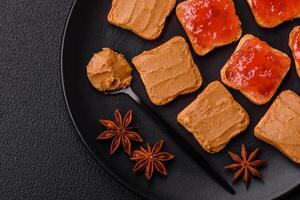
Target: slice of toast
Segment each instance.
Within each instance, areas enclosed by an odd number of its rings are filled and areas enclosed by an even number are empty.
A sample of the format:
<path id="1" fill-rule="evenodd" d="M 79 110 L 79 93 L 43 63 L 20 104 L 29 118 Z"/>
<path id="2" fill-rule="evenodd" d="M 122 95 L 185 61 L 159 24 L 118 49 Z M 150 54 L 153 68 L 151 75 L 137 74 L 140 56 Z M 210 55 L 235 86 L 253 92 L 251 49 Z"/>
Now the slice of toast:
<path id="1" fill-rule="evenodd" d="M 175 36 L 163 44 L 149 51 L 145 51 L 132 59 L 132 61 L 140 75 L 146 89 L 149 98 L 154 105 L 165 105 L 181 95 L 193 92 L 200 88 L 202 81 L 202 77 L 200 72 L 191 55 L 188 44 L 184 38 L 180 36 Z"/>
<path id="2" fill-rule="evenodd" d="M 289 38 L 289 45 L 292 51 L 294 58 L 296 70 L 299 78 L 300 78 L 300 59 L 297 59 L 296 55 L 295 54 L 294 41 L 296 34 L 299 34 L 299 37 L 300 35 L 300 26 L 296 26 L 291 32 Z M 300 43 L 300 37 L 298 39 Z"/>
<path id="3" fill-rule="evenodd" d="M 107 18 L 108 18 L 109 23 L 131 31 L 135 33 L 141 37 L 148 40 L 153 40 L 158 38 L 161 34 L 165 24 L 166 18 L 168 17 L 175 6 L 177 0 L 112 0 L 112 6 Z"/>
<path id="4" fill-rule="evenodd" d="M 202 56 L 208 53 L 214 49 L 218 47 L 224 46 L 236 41 L 241 37 L 242 33 L 241 23 L 236 13 L 234 3 L 232 0 L 221 0 L 217 1 L 213 0 L 212 1 L 200 0 L 186 0 L 177 5 L 176 12 L 177 17 L 182 26 L 187 34 L 191 42 L 192 46 L 194 50 L 198 55 Z"/>
<path id="5" fill-rule="evenodd" d="M 235 59 L 240 61 L 242 59 L 234 57 L 239 53 L 247 50 L 247 48 L 244 48 L 244 44 L 249 40 L 254 40 L 258 42 L 262 42 L 265 46 L 268 44 L 260 40 L 252 35 L 248 34 L 243 36 L 240 41 L 235 51 L 231 57 L 221 70 L 221 78 L 223 83 L 228 86 L 234 89 L 238 90 L 253 103 L 258 105 L 262 105 L 270 101 L 274 95 L 290 68 L 290 64 L 291 62 L 289 56 L 284 53 L 269 46 L 268 46 L 268 56 L 273 54 L 276 55 L 277 60 L 274 61 L 281 64 L 280 72 L 277 76 L 271 73 L 271 75 L 264 76 L 265 80 L 272 83 L 270 91 L 265 95 L 258 95 L 253 91 L 249 91 L 238 85 L 233 81 L 228 79 L 226 74 L 227 70 L 230 70 L 230 62 Z M 240 76 L 241 81 L 253 81 L 248 77 L 244 77 Z M 269 72 L 268 66 L 263 66 L 265 71 L 265 73 Z M 245 62 L 249 61 L 247 57 L 242 57 Z M 259 87 L 266 87 L 258 81 Z M 269 59 L 266 55 L 265 59 Z M 257 48 L 254 45 L 253 48 Z M 241 63 L 238 64 L 241 65 Z"/>
<path id="6" fill-rule="evenodd" d="M 207 86 L 202 93 L 201 92 L 194 101 L 178 114 L 177 121 L 189 131 L 206 151 L 210 153 L 216 153 L 222 150 L 231 140 L 242 132 L 248 127 L 250 120 L 248 114 L 240 104 L 235 100 L 227 89 L 218 81 L 214 81 Z"/>
<path id="7" fill-rule="evenodd" d="M 300 4 L 298 0 L 290 0 L 286 1 L 278 0 L 274 0 L 270 2 L 270 0 L 267 0 L 266 4 L 269 6 L 269 9 L 264 9 L 263 13 L 261 13 L 257 10 L 255 8 L 254 1 L 252 0 L 247 0 L 248 3 L 253 14 L 258 25 L 264 28 L 272 28 L 277 26 L 285 21 L 291 20 L 295 18 L 299 18 L 300 16 Z M 264 3 L 265 0 L 257 0 L 258 3 Z M 292 8 L 293 12 L 288 13 L 283 11 L 289 10 L 289 12 Z M 277 10 L 275 9 L 282 9 L 281 11 Z M 281 13 L 280 15 L 277 13 Z"/>
<path id="8" fill-rule="evenodd" d="M 300 123 L 299 125 L 300 117 L 300 97 L 295 93 L 291 91 L 287 90 L 282 92 L 277 98 L 269 109 L 265 115 L 260 121 L 254 130 L 254 135 L 259 139 L 275 147 L 293 161 L 300 164 Z"/>

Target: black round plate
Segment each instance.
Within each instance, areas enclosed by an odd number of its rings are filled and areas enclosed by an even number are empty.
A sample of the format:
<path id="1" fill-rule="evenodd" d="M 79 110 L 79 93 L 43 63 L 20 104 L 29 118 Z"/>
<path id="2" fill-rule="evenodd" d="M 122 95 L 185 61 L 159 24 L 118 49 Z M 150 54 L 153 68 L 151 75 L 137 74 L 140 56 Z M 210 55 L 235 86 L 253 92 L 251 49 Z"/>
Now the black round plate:
<path id="1" fill-rule="evenodd" d="M 274 148 L 254 138 L 253 133 L 254 127 L 272 103 L 262 106 L 255 106 L 237 91 L 230 90 L 234 96 L 244 107 L 248 112 L 251 118 L 251 123 L 248 129 L 233 140 L 221 153 L 213 155 L 206 153 L 197 143 L 190 134 L 185 131 L 176 121 L 177 114 L 195 98 L 211 81 L 220 80 L 219 72 L 235 49 L 237 43 L 216 49 L 206 56 L 202 57 L 193 54 L 195 61 L 199 67 L 204 79 L 202 87 L 195 93 L 179 97 L 171 103 L 165 106 L 158 107 L 151 105 L 146 95 L 144 87 L 138 74 L 134 71 L 133 89 L 138 95 L 187 139 L 191 141 L 218 172 L 224 176 L 227 181 L 231 181 L 232 174 L 224 170 L 223 166 L 231 162 L 227 154 L 227 149 L 238 153 L 243 143 L 251 150 L 259 147 L 263 150 L 259 158 L 268 161 L 268 165 L 261 170 L 264 177 L 262 181 L 253 178 L 248 191 L 242 182 L 233 185 L 236 191 L 236 195 L 231 195 L 221 188 L 192 160 L 153 122 L 141 108 L 126 95 L 106 96 L 98 92 L 90 86 L 86 73 L 86 65 L 93 54 L 105 47 L 109 47 L 125 55 L 129 61 L 135 56 L 146 50 L 156 47 L 176 35 L 186 36 L 176 17 L 175 12 L 168 18 L 163 33 L 159 39 L 154 41 L 147 41 L 130 32 L 107 23 L 107 15 L 111 6 L 111 0 L 78 0 L 74 5 L 66 27 L 62 53 L 62 74 L 64 91 L 69 111 L 80 136 L 90 151 L 102 167 L 106 169 L 110 174 L 133 191 L 145 197 L 157 199 L 273 199 L 285 193 L 300 183 L 300 175 L 298 166 L 290 161 Z M 169 174 L 167 178 L 156 174 L 151 182 L 148 182 L 142 173 L 133 174 L 132 169 L 133 164 L 128 158 L 126 154 L 120 151 L 114 156 L 109 155 L 110 141 L 96 141 L 95 137 L 105 129 L 98 122 L 99 118 L 113 119 L 113 111 L 119 108 L 123 114 L 133 108 L 134 116 L 134 123 L 140 133 L 147 142 L 153 143 L 161 139 L 165 140 L 164 150 L 171 152 L 176 155 L 176 159 L 167 164 Z M 251 33 L 266 41 L 272 46 L 287 53 L 292 57 L 288 45 L 288 39 L 290 31 L 295 25 L 300 24 L 300 20 L 290 21 L 272 29 L 265 29 L 258 27 L 245 0 L 235 0 L 236 9 L 242 23 L 244 34 Z M 286 89 L 290 89 L 300 94 L 299 80 L 296 75 L 294 64 L 276 94 Z M 132 148 L 138 148 L 135 143 Z"/>

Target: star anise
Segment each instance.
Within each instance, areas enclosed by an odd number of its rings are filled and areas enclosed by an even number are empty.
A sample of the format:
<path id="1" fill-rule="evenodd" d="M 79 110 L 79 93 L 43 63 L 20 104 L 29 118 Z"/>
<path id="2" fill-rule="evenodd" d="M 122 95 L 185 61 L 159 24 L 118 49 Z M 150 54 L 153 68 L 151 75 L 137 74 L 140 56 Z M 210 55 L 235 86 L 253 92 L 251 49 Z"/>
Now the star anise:
<path id="1" fill-rule="evenodd" d="M 100 119 L 99 122 L 104 126 L 108 129 L 107 130 L 100 134 L 97 138 L 98 140 L 102 140 L 109 139 L 113 138 L 110 149 L 110 153 L 111 155 L 116 152 L 116 151 L 122 143 L 124 151 L 129 155 L 131 155 L 131 140 L 138 142 L 143 142 L 143 140 L 141 136 L 137 133 L 133 131 L 132 132 L 133 127 L 129 127 L 132 121 L 132 110 L 130 110 L 125 116 L 123 120 L 122 117 L 119 111 L 120 110 L 115 110 L 114 116 L 115 118 L 115 122 L 110 120 Z"/>
<path id="2" fill-rule="evenodd" d="M 137 150 L 133 151 L 133 156 L 132 154 L 131 160 L 138 162 L 134 165 L 133 170 L 135 172 L 139 171 L 143 171 L 145 168 L 145 175 L 148 180 L 150 180 L 154 172 L 154 170 L 156 170 L 161 174 L 167 176 L 167 171 L 163 163 L 163 162 L 168 161 L 174 158 L 174 155 L 170 153 L 166 152 L 160 152 L 162 148 L 163 144 L 163 140 L 158 141 L 160 142 L 154 143 L 156 144 L 152 147 L 151 147 L 148 142 L 147 146 L 147 150 L 141 146 L 139 151 Z"/>
<path id="3" fill-rule="evenodd" d="M 251 153 L 250 154 L 248 158 L 248 154 L 245 145 L 242 145 L 241 153 L 241 157 L 238 155 L 232 152 L 228 151 L 228 153 L 231 158 L 235 163 L 225 166 L 225 169 L 229 169 L 235 172 L 232 181 L 235 182 L 241 177 L 243 177 L 243 181 L 247 187 L 249 184 L 250 178 L 250 174 L 251 175 L 255 177 L 261 178 L 262 176 L 258 170 L 258 168 L 265 164 L 266 162 L 262 160 L 255 160 L 258 154 L 259 150 L 259 148 L 258 148 Z"/>

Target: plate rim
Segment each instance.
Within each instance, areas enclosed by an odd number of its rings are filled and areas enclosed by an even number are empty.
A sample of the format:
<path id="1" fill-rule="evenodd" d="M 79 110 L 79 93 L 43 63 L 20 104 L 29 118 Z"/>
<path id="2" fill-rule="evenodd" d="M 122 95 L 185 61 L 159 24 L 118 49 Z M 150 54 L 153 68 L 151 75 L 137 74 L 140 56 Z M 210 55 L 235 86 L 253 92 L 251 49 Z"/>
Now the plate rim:
<path id="1" fill-rule="evenodd" d="M 64 62 L 65 42 L 67 33 L 69 26 L 70 20 L 72 16 L 74 9 L 78 2 L 78 0 L 73 0 L 73 2 L 69 11 L 67 17 L 66 21 L 64 25 L 64 29 L 61 41 L 60 56 L 60 68 L 61 84 L 63 92 L 64 100 L 66 106 L 71 120 L 75 128 L 77 133 L 76 135 L 79 136 L 85 147 L 95 160 L 100 167 L 105 170 L 107 174 L 130 191 L 139 196 L 140 197 L 151 200 L 153 199 L 154 200 L 154 197 L 147 195 L 144 193 L 136 189 L 130 185 L 124 180 L 120 178 L 119 177 L 116 173 L 111 170 L 104 165 L 102 163 L 87 144 L 78 128 L 73 116 L 71 109 L 70 109 L 68 100 L 65 87 L 64 70 Z"/>
<path id="2" fill-rule="evenodd" d="M 147 195 L 139 190 L 136 189 L 129 184 L 124 180 L 121 178 L 114 172 L 105 166 L 100 160 L 94 153 L 88 145 L 84 139 L 81 132 L 79 130 L 73 116 L 72 112 L 70 108 L 69 103 L 66 92 L 64 74 L 64 61 L 65 43 L 66 37 L 71 19 L 73 14 L 74 9 L 78 3 L 80 1 L 78 0 L 73 0 L 73 2 L 68 12 L 67 18 L 65 22 L 63 27 L 63 31 L 60 48 L 60 74 L 62 90 L 64 98 L 65 105 L 67 108 L 68 113 L 73 125 L 76 130 L 77 134 L 83 143 L 85 147 L 92 156 L 96 161 L 99 166 L 106 171 L 107 174 L 120 184 L 136 195 L 140 197 L 146 199 L 153 200 L 156 198 L 155 197 Z M 279 199 L 283 198 L 300 187 L 300 184 L 297 185 L 287 190 L 283 193 L 280 195 L 274 198 L 275 199 Z"/>

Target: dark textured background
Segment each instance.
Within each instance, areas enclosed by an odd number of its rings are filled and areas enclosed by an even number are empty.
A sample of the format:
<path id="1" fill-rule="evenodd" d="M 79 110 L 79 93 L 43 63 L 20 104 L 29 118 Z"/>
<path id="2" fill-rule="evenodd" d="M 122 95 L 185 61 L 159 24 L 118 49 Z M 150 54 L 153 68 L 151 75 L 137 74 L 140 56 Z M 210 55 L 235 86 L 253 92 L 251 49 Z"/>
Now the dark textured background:
<path id="1" fill-rule="evenodd" d="M 136 199 L 140 199 L 111 178 L 104 170 L 99 167 L 83 145 L 74 128 L 66 109 L 63 97 L 60 76 L 60 46 L 65 22 L 73 1 L 69 0 L 0 0 L 0 7 L 0 108 L 0 199 Z M 295 191 L 290 194 L 286 199 L 300 199 L 300 193 Z"/>

